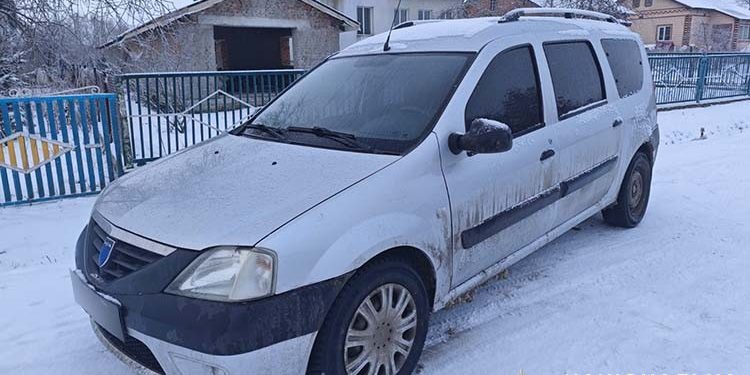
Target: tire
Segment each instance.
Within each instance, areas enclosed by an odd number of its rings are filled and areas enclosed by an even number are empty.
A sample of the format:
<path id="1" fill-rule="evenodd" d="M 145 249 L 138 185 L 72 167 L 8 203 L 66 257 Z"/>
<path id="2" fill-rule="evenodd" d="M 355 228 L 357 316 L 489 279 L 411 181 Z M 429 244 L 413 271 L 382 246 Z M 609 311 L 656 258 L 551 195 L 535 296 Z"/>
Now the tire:
<path id="1" fill-rule="evenodd" d="M 642 152 L 638 152 L 634 157 L 629 166 L 620 189 L 616 203 L 602 211 L 605 222 L 613 226 L 627 228 L 634 228 L 640 223 L 645 215 L 649 201 L 652 175 L 652 163 L 646 154 Z"/>
<path id="2" fill-rule="evenodd" d="M 428 327 L 428 322 L 432 306 L 424 281 L 407 260 L 397 257 L 389 257 L 376 260 L 358 271 L 343 288 L 330 310 L 319 332 L 312 351 L 308 367 L 308 374 L 324 375 L 368 374 L 370 367 L 384 370 L 380 374 L 411 374 L 415 370 L 424 345 Z M 389 319 L 378 313 L 383 311 L 384 304 L 377 302 L 383 300 L 381 292 L 390 293 L 393 307 L 392 312 L 404 304 L 400 298 L 404 296 L 405 306 L 400 316 L 396 313 L 392 314 L 393 318 Z M 414 326 L 400 334 L 402 342 L 412 343 L 405 356 L 402 352 L 394 353 L 396 338 L 399 334 L 396 328 L 399 324 L 409 327 Z M 360 337 L 361 342 L 345 350 L 345 342 L 355 337 Z M 390 366 L 380 365 L 384 358 L 394 358 Z M 375 356 L 364 355 L 368 347 L 373 347 L 372 353 L 379 353 Z M 369 335 L 371 327 L 381 327 L 373 330 L 376 334 Z M 363 358 L 369 359 L 362 366 L 360 362 Z M 363 311 L 371 311 L 375 314 L 362 314 Z M 416 318 L 416 322 L 412 323 L 412 316 Z M 369 324 L 370 319 L 376 324 Z M 364 303 L 367 298 L 370 304 Z M 378 370 L 370 373 L 378 374 Z"/>

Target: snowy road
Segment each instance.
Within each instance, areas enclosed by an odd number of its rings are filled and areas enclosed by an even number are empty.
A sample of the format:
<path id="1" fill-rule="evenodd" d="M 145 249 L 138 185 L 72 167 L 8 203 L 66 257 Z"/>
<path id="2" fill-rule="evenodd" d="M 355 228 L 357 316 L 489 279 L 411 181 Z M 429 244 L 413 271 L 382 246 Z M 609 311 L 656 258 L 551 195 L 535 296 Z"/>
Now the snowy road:
<path id="1" fill-rule="evenodd" d="M 656 168 L 651 204 L 645 221 L 634 231 L 606 227 L 596 216 L 510 269 L 509 278 L 491 282 L 477 290 L 472 301 L 435 314 L 422 364 L 422 374 L 528 374 L 643 373 L 750 374 L 750 112 L 750 101 L 660 114 L 663 142 Z M 74 241 L 85 222 L 94 199 L 86 198 L 26 207 L 0 209 L 0 374 L 131 374 L 129 370 L 103 349 L 91 332 L 84 313 L 72 302 L 67 271 L 72 262 Z M 708 140 L 694 140 L 704 126 Z"/>

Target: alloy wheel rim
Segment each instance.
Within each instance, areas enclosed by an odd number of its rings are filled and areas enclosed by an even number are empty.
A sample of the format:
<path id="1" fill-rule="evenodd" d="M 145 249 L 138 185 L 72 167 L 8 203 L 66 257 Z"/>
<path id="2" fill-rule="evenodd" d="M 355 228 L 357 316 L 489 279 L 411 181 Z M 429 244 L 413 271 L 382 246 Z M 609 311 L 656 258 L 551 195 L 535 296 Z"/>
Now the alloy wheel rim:
<path id="1" fill-rule="evenodd" d="M 344 362 L 347 375 L 396 375 L 403 366 L 411 351 L 416 336 L 417 320 L 417 313 L 414 298 L 406 288 L 398 284 L 391 283 L 380 286 L 368 295 L 357 309 L 349 325 L 346 335 L 344 346 Z"/>

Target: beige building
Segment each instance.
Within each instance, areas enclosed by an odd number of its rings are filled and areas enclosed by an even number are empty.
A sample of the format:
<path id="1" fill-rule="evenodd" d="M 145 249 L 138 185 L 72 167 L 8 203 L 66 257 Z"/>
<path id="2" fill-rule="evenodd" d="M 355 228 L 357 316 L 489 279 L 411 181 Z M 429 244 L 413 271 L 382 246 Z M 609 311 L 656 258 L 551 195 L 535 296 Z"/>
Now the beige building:
<path id="1" fill-rule="evenodd" d="M 626 0 L 631 2 L 634 13 L 629 19 L 633 22 L 632 29 L 640 34 L 645 44 L 652 46 L 659 50 L 727 51 L 750 50 L 750 11 L 747 6 L 742 6 L 740 1 L 734 0 Z"/>
<path id="2" fill-rule="evenodd" d="M 198 0 L 190 3 L 182 0 L 184 6 L 126 32 L 105 44 L 110 54 L 126 64 L 126 70 L 149 71 L 199 71 L 279 69 L 292 68 L 309 69 L 339 50 L 341 32 L 357 29 L 359 25 L 356 20 L 317 0 Z"/>

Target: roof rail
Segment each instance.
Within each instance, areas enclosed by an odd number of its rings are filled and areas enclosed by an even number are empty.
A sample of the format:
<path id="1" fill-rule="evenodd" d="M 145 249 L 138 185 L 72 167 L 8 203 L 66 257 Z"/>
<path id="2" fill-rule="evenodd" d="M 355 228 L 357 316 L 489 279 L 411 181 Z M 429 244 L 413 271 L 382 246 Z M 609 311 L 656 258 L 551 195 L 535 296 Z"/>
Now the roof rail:
<path id="1" fill-rule="evenodd" d="M 632 25 L 632 22 L 625 20 L 618 19 L 614 16 L 598 12 L 585 10 L 562 8 L 519 8 L 510 11 L 500 18 L 499 22 L 501 23 L 517 21 L 522 17 L 534 16 L 551 17 L 563 17 L 568 19 L 583 18 L 620 24 L 626 26 Z"/>
<path id="2" fill-rule="evenodd" d="M 406 21 L 399 24 L 393 27 L 393 30 L 396 30 L 411 27 L 416 25 L 423 24 L 439 22 L 443 21 L 445 20 L 439 19 L 434 19 L 430 20 L 416 20 Z"/>

